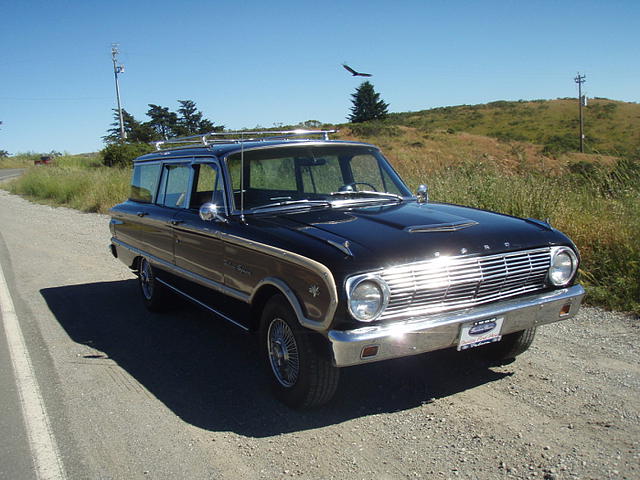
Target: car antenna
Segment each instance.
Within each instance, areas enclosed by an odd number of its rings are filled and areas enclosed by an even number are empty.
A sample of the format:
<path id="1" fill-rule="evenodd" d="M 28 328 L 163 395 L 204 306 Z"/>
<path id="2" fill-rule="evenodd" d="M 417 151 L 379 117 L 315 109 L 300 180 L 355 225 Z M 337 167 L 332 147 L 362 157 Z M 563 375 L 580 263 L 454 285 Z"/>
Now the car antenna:
<path id="1" fill-rule="evenodd" d="M 242 223 L 246 223 L 244 213 L 244 143 L 243 139 L 244 135 L 244 132 L 241 132 L 241 142 L 240 140 L 241 148 L 241 160 L 240 183 L 240 202 L 241 210 L 240 215 Z"/>

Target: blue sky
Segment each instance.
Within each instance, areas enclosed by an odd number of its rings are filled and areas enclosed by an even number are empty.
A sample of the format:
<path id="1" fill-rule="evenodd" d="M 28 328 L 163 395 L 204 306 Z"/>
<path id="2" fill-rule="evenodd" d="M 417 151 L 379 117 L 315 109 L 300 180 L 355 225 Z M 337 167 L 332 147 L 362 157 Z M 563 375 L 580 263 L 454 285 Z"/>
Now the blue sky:
<path id="1" fill-rule="evenodd" d="M 74 153 L 96 151 L 104 146 L 101 139 L 112 120 L 115 96 L 110 44 L 118 41 L 126 71 L 121 77 L 122 106 L 140 120 L 146 120 L 147 104 L 153 103 L 177 109 L 177 99 L 192 99 L 213 123 L 235 128 L 292 124 L 311 119 L 327 122 L 344 122 L 350 106 L 350 95 L 361 82 L 342 69 L 341 62 L 375 75 L 370 79 L 392 111 L 420 110 L 439 106 L 484 103 L 490 101 L 578 96 L 573 79 L 578 71 L 587 75 L 586 95 L 636 102 L 640 101 L 640 3 L 636 1 L 346 1 L 300 2 L 132 1 L 0 1 L 0 122 L 0 148 L 12 152 L 59 150 Z"/>

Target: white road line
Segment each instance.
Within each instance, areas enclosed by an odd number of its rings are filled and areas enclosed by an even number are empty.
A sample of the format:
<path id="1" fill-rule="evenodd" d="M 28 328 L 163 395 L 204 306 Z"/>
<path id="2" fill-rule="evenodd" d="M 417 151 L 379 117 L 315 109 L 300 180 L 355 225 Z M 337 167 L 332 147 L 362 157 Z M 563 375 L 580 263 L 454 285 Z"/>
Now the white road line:
<path id="1" fill-rule="evenodd" d="M 15 375 L 30 446 L 35 466 L 37 478 L 41 480 L 64 480 L 66 476 L 49 421 L 27 349 L 4 274 L 0 265 L 0 309 Z"/>

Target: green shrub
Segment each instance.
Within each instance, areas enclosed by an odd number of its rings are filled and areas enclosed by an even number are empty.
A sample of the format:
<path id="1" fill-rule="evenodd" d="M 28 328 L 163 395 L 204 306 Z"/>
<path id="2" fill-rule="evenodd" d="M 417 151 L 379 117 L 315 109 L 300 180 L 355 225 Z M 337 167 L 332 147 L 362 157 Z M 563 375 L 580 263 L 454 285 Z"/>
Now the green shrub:
<path id="1" fill-rule="evenodd" d="M 371 137 L 375 136 L 390 137 L 400 136 L 400 130 L 397 126 L 391 125 L 387 125 L 381 122 L 362 122 L 364 123 L 350 124 L 349 127 L 353 135 L 359 137 Z"/>
<path id="2" fill-rule="evenodd" d="M 128 167 L 132 165 L 133 160 L 139 156 L 152 152 L 154 149 L 152 146 L 145 143 L 113 143 L 106 146 L 100 153 L 102 158 L 102 162 L 105 166 L 112 167 Z"/>
<path id="3" fill-rule="evenodd" d="M 530 140 L 525 136 L 517 132 L 505 130 L 503 131 L 497 131 L 489 132 L 488 136 L 495 138 L 499 141 L 504 143 L 508 143 L 514 141 L 526 141 Z"/>
<path id="4" fill-rule="evenodd" d="M 547 137 L 543 150 L 543 154 L 548 155 L 553 155 L 553 156 L 572 151 L 579 151 L 579 142 L 578 135 L 568 134 L 563 135 L 555 135 Z"/>

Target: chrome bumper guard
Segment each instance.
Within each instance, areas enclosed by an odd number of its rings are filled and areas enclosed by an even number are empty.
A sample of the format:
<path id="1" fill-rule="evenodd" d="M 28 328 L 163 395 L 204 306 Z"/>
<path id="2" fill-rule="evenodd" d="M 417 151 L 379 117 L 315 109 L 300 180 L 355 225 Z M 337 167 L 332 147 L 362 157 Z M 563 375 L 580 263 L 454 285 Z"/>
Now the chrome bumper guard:
<path id="1" fill-rule="evenodd" d="M 327 335 L 332 347 L 335 366 L 342 367 L 418 354 L 457 346 L 462 324 L 497 317 L 503 317 L 502 335 L 508 334 L 541 325 L 571 318 L 577 314 L 586 291 L 580 284 L 564 289 L 534 294 L 454 312 L 448 312 L 376 326 L 369 326 L 347 331 L 330 330 Z M 377 346 L 377 355 L 365 358 L 362 357 L 364 348 Z M 560 312 L 564 306 L 568 306 L 568 311 Z"/>

